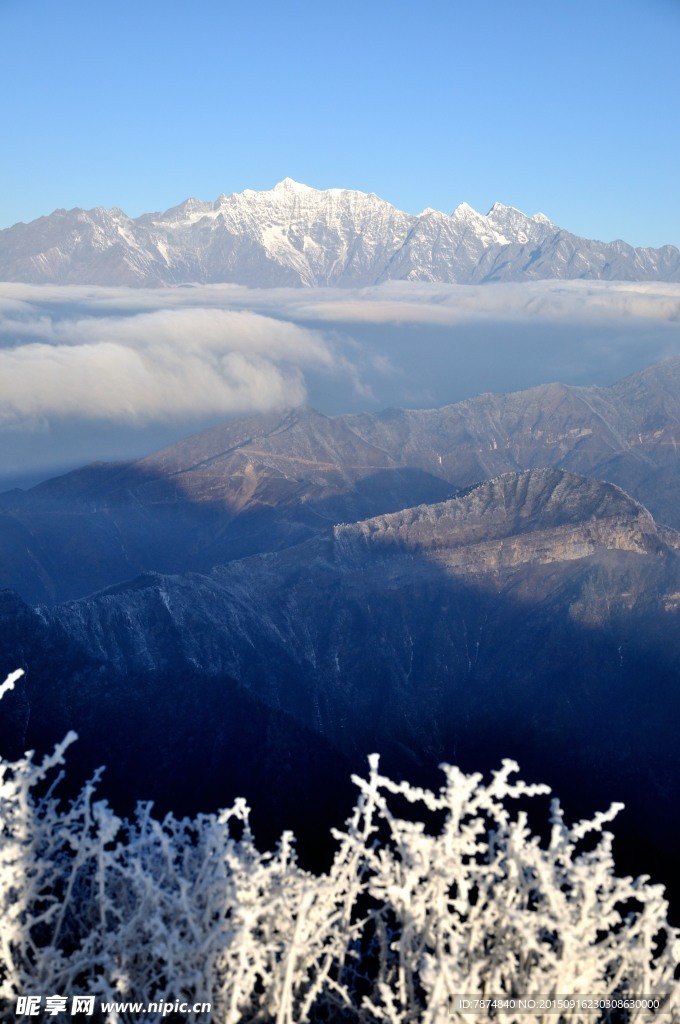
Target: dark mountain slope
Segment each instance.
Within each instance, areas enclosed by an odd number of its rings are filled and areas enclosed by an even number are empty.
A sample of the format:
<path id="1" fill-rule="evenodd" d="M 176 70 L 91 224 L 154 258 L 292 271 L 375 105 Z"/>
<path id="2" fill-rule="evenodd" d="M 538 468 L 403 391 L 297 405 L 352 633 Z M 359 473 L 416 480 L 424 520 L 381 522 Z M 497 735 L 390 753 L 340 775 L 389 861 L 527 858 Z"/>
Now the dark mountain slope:
<path id="1" fill-rule="evenodd" d="M 71 727 L 79 729 L 83 762 L 112 764 L 114 792 L 169 801 L 174 790 L 211 801 L 233 797 L 233 770 L 207 783 L 203 748 L 218 750 L 211 765 L 252 765 L 261 756 L 274 773 L 278 756 L 294 760 L 305 747 L 306 769 L 327 787 L 327 799 L 342 803 L 332 777 L 338 764 L 360 767 L 365 753 L 381 750 L 388 770 L 429 781 L 443 758 L 469 768 L 495 767 L 503 756 L 515 756 L 527 774 L 549 781 L 581 814 L 619 798 L 629 805 L 619 830 L 639 851 L 638 869 L 669 871 L 662 857 L 680 837 L 674 809 L 680 796 L 674 740 L 680 705 L 680 537 L 656 525 L 647 510 L 614 486 L 549 469 L 496 478 L 453 500 L 345 525 L 297 546 L 233 562 L 206 575 L 148 575 L 79 601 L 35 612 L 9 598 L 2 630 L 5 663 L 13 668 L 19 655 L 30 666 L 27 680 L 16 696 L 16 707 L 27 706 L 23 739 L 32 746 Z M 250 713 L 278 738 L 274 755 L 239 730 Z M 297 804 L 276 785 L 276 818 Z M 258 793 L 268 807 L 275 796 Z"/>

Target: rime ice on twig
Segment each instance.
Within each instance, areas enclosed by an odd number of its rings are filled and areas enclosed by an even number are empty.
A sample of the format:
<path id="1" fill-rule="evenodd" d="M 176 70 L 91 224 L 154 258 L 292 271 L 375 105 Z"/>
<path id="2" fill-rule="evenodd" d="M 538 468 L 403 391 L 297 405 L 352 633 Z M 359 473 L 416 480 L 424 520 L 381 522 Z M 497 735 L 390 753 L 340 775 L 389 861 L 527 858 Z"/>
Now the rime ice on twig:
<path id="1" fill-rule="evenodd" d="M 18 669 L 11 673 L 1 685 L 0 683 L 0 700 L 8 692 L 13 689 L 16 681 L 24 675 L 24 670 Z"/>

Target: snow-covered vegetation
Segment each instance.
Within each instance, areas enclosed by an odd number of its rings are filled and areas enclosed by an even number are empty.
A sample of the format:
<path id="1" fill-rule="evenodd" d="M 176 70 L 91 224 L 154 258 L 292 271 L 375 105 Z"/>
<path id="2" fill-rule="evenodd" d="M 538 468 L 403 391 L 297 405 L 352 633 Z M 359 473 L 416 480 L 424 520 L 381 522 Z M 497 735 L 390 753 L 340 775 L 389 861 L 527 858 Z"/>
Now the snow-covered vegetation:
<path id="1" fill-rule="evenodd" d="M 74 735 L 70 733 L 50 757 L 37 764 L 31 755 L 0 766 L 0 988 L 6 1020 L 14 1020 L 17 996 L 92 994 L 100 1001 L 187 1001 L 212 1003 L 212 1014 L 185 1014 L 187 1021 L 256 1022 L 340 1021 L 401 1024 L 483 1020 L 494 1011 L 457 1012 L 455 997 L 511 999 L 565 995 L 600 997 L 676 996 L 680 934 L 667 924 L 662 887 L 614 875 L 610 833 L 604 830 L 618 807 L 569 828 L 555 800 L 543 838 L 531 833 L 528 811 L 548 789 L 516 780 L 517 765 L 507 760 L 488 782 L 445 765 L 438 794 L 381 775 L 377 756 L 371 757 L 368 779 L 355 778 L 360 795 L 350 819 L 335 834 L 337 849 L 329 872 L 314 876 L 297 865 L 293 835 L 284 834 L 275 852 L 259 853 L 249 827 L 247 805 L 238 799 L 229 810 L 188 819 L 155 819 L 148 804 L 139 807 L 134 821 L 121 820 L 96 794 L 96 778 L 66 807 L 58 800 L 58 768 Z M 98 1019 L 159 1021 L 162 1015 L 112 1009 Z M 633 1010 L 612 1020 L 652 1020 L 651 1012 Z M 599 1014 L 572 1012 L 564 1020 L 597 1022 Z M 559 1015 L 535 1013 L 516 1019 L 560 1021 Z M 0 690 L 11 688 L 18 672 Z M 513 1021 L 514 1011 L 498 1017 Z"/>

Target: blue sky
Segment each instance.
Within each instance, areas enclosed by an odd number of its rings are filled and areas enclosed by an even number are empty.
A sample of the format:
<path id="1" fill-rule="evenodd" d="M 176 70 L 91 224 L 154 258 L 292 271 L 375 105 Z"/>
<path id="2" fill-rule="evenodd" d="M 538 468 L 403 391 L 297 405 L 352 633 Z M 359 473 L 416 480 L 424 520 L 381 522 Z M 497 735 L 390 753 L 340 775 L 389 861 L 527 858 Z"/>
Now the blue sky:
<path id="1" fill-rule="evenodd" d="M 436 0 L 320 4 L 299 0 L 242 4 L 198 0 L 191 6 L 171 0 L 120 0 L 114 5 L 83 0 L 0 0 L 0 87 L 4 100 L 0 124 L 0 228 L 65 207 L 119 206 L 132 216 L 169 207 L 192 195 L 204 199 L 246 188 L 268 188 L 287 175 L 319 188 L 340 186 L 375 192 L 402 209 L 415 213 L 427 206 L 448 211 L 463 200 L 485 213 L 495 200 L 547 216 L 576 233 L 607 240 L 617 237 L 642 245 L 680 244 L 680 205 L 677 182 L 680 163 L 680 3 L 675 0 L 530 0 L 477 3 Z"/>

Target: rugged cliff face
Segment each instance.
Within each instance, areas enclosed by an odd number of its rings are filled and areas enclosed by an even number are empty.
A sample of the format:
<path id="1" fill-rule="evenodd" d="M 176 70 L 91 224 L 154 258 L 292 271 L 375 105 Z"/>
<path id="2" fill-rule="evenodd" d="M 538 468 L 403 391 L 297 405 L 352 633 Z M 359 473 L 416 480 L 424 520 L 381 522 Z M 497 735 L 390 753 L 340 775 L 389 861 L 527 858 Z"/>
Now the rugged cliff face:
<path id="1" fill-rule="evenodd" d="M 335 541 L 349 552 L 376 545 L 393 546 L 427 556 L 427 560 L 458 576 L 469 575 L 484 576 L 504 570 L 583 558 L 608 549 L 650 554 L 677 547 L 678 533 L 659 529 L 648 511 L 615 486 L 553 470 L 535 470 L 517 474 L 508 474 L 476 486 L 463 495 L 443 503 L 422 506 L 356 524 L 334 528 Z"/>
<path id="2" fill-rule="evenodd" d="M 0 584 L 17 590 L 30 602 L 49 603 L 76 598 L 147 571 L 171 573 L 201 571 L 247 555 L 297 544 L 340 522 L 353 522 L 425 503 L 438 502 L 478 482 L 508 472 L 541 467 L 561 468 L 618 484 L 649 508 L 659 522 L 680 529 L 680 476 L 678 454 L 680 414 L 680 360 L 656 365 L 608 389 L 548 385 L 509 395 L 486 395 L 437 410 L 392 410 L 374 415 L 327 417 L 311 410 L 247 417 L 213 428 L 131 464 L 90 466 L 25 491 L 0 495 Z"/>
<path id="3" fill-rule="evenodd" d="M 79 731 L 82 768 L 106 761 L 113 796 L 151 796 L 166 805 L 181 798 L 187 808 L 223 802 L 238 786 L 280 821 L 295 812 L 294 785 L 302 777 L 313 790 L 308 808 L 342 804 L 343 795 L 332 779 L 349 765 L 360 767 L 366 752 L 381 750 L 389 770 L 429 781 L 441 759 L 468 767 L 494 767 L 502 756 L 515 756 L 527 773 L 549 780 L 582 812 L 616 798 L 630 805 L 621 830 L 646 853 L 648 865 L 660 864 L 670 833 L 677 838 L 672 809 L 678 797 L 673 751 L 680 665 L 680 539 L 616 486 L 554 470 L 534 470 L 490 480 L 454 499 L 336 527 L 300 545 L 232 562 L 207 574 L 146 575 L 84 599 L 34 611 L 8 596 L 2 632 L 5 664 L 26 663 L 30 671 L 12 711 L 24 743 L 41 746 L 73 726 Z M 271 772 L 282 783 L 267 789 Z"/>

